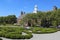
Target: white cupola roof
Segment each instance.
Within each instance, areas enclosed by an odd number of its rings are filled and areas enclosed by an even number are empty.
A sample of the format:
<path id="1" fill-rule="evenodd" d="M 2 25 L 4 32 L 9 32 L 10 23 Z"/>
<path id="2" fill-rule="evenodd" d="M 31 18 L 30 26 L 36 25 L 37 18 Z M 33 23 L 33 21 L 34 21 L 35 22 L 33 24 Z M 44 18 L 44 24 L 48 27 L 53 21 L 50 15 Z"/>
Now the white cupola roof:
<path id="1" fill-rule="evenodd" d="M 33 13 L 37 13 L 38 10 L 38 6 L 36 5 L 35 4 Z"/>

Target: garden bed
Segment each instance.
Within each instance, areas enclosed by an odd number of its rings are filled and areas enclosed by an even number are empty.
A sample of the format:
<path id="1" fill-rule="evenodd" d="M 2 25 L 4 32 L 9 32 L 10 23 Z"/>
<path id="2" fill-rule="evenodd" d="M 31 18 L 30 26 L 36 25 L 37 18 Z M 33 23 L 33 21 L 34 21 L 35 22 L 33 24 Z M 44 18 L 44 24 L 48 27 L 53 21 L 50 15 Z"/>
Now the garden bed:
<path id="1" fill-rule="evenodd" d="M 32 33 L 35 34 L 44 34 L 57 32 L 57 29 L 55 28 L 46 28 L 34 27 L 30 27 L 30 29 L 26 29 L 22 27 L 0 27 L 0 37 L 2 37 L 12 39 L 29 39 L 33 37 Z"/>
<path id="2" fill-rule="evenodd" d="M 33 37 L 33 36 L 30 32 L 26 31 L 28 32 L 24 31 L 24 28 L 18 27 L 0 27 L 0 37 L 3 37 L 13 39 L 29 39 Z M 22 32 L 24 32 L 28 35 L 22 35 Z"/>
<path id="3" fill-rule="evenodd" d="M 57 29 L 55 28 L 42 28 L 37 27 L 33 28 L 32 32 L 38 34 L 43 34 L 52 33 L 57 32 Z"/>

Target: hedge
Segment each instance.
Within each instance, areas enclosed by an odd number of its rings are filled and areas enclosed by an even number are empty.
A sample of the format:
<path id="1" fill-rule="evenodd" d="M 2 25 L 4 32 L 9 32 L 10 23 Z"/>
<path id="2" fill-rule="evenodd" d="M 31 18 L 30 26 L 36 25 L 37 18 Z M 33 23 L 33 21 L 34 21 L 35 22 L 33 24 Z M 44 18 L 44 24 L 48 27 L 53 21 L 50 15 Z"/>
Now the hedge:
<path id="1" fill-rule="evenodd" d="M 33 37 L 32 33 L 31 33 L 26 30 L 24 31 L 24 28 L 18 27 L 0 27 L 0 37 L 3 37 L 13 39 L 29 39 Z M 23 32 L 27 33 L 29 35 L 22 35 L 22 31 Z"/>
<path id="2" fill-rule="evenodd" d="M 33 28 L 32 32 L 38 34 L 40 34 L 51 33 L 57 32 L 57 29 L 55 28 L 41 28 L 37 27 L 39 28 L 35 27 L 37 28 Z"/>

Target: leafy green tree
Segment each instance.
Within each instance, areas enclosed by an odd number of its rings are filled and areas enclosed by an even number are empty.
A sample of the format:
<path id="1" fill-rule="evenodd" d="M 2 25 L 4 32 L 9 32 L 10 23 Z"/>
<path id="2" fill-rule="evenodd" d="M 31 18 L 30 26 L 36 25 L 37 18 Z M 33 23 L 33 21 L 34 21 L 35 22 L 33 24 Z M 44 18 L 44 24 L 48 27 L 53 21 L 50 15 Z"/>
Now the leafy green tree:
<path id="1" fill-rule="evenodd" d="M 17 22 L 17 19 L 15 15 L 7 15 L 9 16 L 0 17 L 0 24 L 13 24 Z"/>
<path id="2" fill-rule="evenodd" d="M 30 20 L 30 24 L 33 26 L 34 25 L 41 25 L 45 27 L 55 26 L 55 27 L 59 25 L 60 25 L 60 9 L 56 9 L 58 10 L 53 11 L 55 10 L 44 12 L 39 11 L 35 14 L 36 13 L 30 13 L 26 14 L 24 18 L 23 17 L 24 22 L 27 22 L 27 24 Z"/>

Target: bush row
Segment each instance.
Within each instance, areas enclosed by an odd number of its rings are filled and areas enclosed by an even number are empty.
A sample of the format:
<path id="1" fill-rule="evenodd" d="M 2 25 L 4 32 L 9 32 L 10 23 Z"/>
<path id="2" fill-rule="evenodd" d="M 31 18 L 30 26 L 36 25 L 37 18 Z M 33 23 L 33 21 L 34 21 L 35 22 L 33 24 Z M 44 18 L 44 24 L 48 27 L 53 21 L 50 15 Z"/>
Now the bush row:
<path id="1" fill-rule="evenodd" d="M 57 32 L 57 29 L 55 28 L 42 28 L 37 27 L 33 28 L 32 32 L 35 33 L 40 34 L 51 33 Z"/>
<path id="2" fill-rule="evenodd" d="M 29 39 L 33 37 L 31 33 L 27 31 L 24 31 L 24 28 L 18 27 L 0 27 L 0 37 L 3 37 L 13 39 Z M 22 32 L 24 32 L 28 35 L 22 35 Z"/>
<path id="3" fill-rule="evenodd" d="M 48 33 L 52 33 L 57 32 L 57 29 L 55 28 L 43 28 L 37 27 L 33 27 L 28 30 L 23 28 L 24 27 L 0 27 L 0 37 L 3 37 L 13 39 L 29 39 L 33 37 L 32 33 L 41 34 Z M 22 35 L 22 32 L 26 33 L 28 35 Z M 28 32 L 31 31 L 33 32 Z"/>

